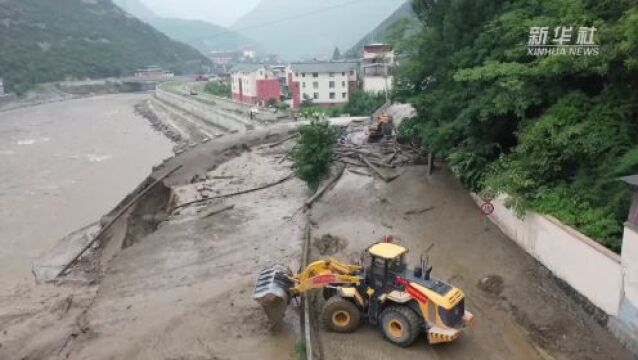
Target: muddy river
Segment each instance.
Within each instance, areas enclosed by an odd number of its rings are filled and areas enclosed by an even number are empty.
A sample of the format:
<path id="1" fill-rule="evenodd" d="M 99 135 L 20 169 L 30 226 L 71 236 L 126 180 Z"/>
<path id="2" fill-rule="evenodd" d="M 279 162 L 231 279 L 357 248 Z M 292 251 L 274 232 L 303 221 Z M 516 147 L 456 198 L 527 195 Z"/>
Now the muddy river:
<path id="1" fill-rule="evenodd" d="M 149 96 L 138 94 L 128 94 L 95 97 L 48 104 L 4 112 L 0 112 L 0 296 L 34 281 L 31 272 L 31 260 L 52 246 L 57 240 L 75 229 L 94 222 L 111 209 L 149 174 L 151 167 L 170 155 L 173 144 L 159 133 L 153 130 L 145 119 L 136 115 L 132 106 Z"/>

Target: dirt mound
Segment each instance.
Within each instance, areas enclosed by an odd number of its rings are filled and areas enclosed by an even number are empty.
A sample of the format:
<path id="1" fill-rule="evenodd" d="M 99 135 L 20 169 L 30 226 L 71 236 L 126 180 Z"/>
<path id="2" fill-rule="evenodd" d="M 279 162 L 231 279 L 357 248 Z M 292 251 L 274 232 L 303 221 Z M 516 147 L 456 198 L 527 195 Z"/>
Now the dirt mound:
<path id="1" fill-rule="evenodd" d="M 325 234 L 318 238 L 313 239 L 313 245 L 318 251 L 320 255 L 333 255 L 343 250 L 347 247 L 347 241 L 336 236 L 329 234 Z"/>
<path id="2" fill-rule="evenodd" d="M 494 295 L 499 295 L 503 290 L 504 286 L 504 282 L 502 277 L 498 275 L 489 275 L 484 277 L 477 282 L 477 287 L 481 290 Z"/>

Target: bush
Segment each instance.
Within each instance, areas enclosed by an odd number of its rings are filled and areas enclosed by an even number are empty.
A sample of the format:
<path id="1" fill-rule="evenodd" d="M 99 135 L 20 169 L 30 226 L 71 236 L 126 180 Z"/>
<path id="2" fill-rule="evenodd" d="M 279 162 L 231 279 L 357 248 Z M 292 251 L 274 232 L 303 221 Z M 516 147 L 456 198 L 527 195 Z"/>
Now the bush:
<path id="1" fill-rule="evenodd" d="M 208 82 L 204 88 L 204 91 L 208 93 L 216 96 L 225 97 L 229 97 L 230 95 L 231 89 L 230 85 L 226 85 L 215 82 Z"/>
<path id="2" fill-rule="evenodd" d="M 299 131 L 300 135 L 299 140 L 292 154 L 294 165 L 294 171 L 299 178 L 306 182 L 311 191 L 315 191 L 323 179 L 328 175 L 333 159 L 333 150 L 337 135 L 336 130 L 329 125 L 329 123 L 320 121 L 313 121 L 311 124 L 302 126 Z"/>
<path id="3" fill-rule="evenodd" d="M 374 94 L 362 91 L 358 91 L 351 94 L 348 102 L 343 109 L 343 112 L 348 113 L 353 116 L 368 116 L 375 112 L 379 108 L 385 103 L 385 95 L 381 93 Z"/>
<path id="4" fill-rule="evenodd" d="M 278 102 L 277 101 L 275 98 L 269 98 L 266 103 L 267 106 L 274 107 L 276 106 Z"/>

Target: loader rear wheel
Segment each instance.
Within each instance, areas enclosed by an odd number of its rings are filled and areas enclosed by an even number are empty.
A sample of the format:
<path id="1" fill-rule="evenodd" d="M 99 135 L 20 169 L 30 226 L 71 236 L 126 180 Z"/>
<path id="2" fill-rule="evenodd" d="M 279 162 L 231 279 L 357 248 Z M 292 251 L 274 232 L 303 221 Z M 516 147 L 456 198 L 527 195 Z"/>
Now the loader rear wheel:
<path id="1" fill-rule="evenodd" d="M 353 332 L 359 326 L 361 316 L 360 311 L 356 305 L 352 302 L 339 296 L 334 296 L 327 300 L 323 307 L 322 314 L 322 321 L 325 328 L 335 332 L 344 333 Z"/>
<path id="2" fill-rule="evenodd" d="M 405 306 L 390 306 L 383 311 L 380 317 L 380 325 L 386 339 L 391 342 L 402 347 L 407 347 L 411 345 L 418 336 L 420 331 L 418 315 L 412 310 Z"/>

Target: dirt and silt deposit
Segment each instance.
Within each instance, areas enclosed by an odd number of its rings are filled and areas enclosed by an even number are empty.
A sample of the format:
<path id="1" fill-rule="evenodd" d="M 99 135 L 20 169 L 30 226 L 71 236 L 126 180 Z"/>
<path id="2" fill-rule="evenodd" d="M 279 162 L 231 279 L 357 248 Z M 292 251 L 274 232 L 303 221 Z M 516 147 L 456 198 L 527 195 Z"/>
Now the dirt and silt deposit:
<path id="1" fill-rule="evenodd" d="M 2 319 L 0 358 L 57 359 L 293 359 L 298 333 L 295 302 L 288 310 L 282 326 L 273 329 L 259 305 L 250 298 L 256 272 L 268 265 L 279 262 L 298 270 L 306 216 L 299 210 L 309 195 L 303 182 L 290 177 L 290 162 L 280 160 L 293 144 L 294 139 L 275 146 L 267 146 L 290 134 L 291 128 L 283 126 L 227 137 L 203 144 L 164 163 L 150 175 L 156 179 L 179 165 L 183 166 L 145 197 L 110 230 L 102 247 L 92 250 L 84 262 L 75 267 L 64 283 L 49 287 L 51 297 L 42 297 L 40 307 Z M 430 243 L 436 243 L 431 252 L 434 274 L 462 288 L 468 296 L 468 307 L 476 314 L 476 327 L 452 344 L 431 347 L 421 340 L 408 349 L 401 349 L 384 342 L 379 332 L 364 324 L 355 334 L 320 333 L 325 359 L 430 358 L 473 359 L 558 358 L 627 359 L 631 358 L 610 335 L 577 308 L 544 271 L 493 226 L 486 230 L 471 199 L 450 173 L 441 168 L 428 178 L 425 166 L 411 165 L 382 171 L 400 176 L 387 183 L 379 179 L 366 167 L 350 165 L 339 181 L 314 204 L 310 214 L 314 256 L 335 256 L 350 262 L 364 248 L 386 234 L 393 234 L 411 249 L 409 260 L 413 262 Z M 274 183 L 261 190 L 234 196 L 225 196 Z"/>

